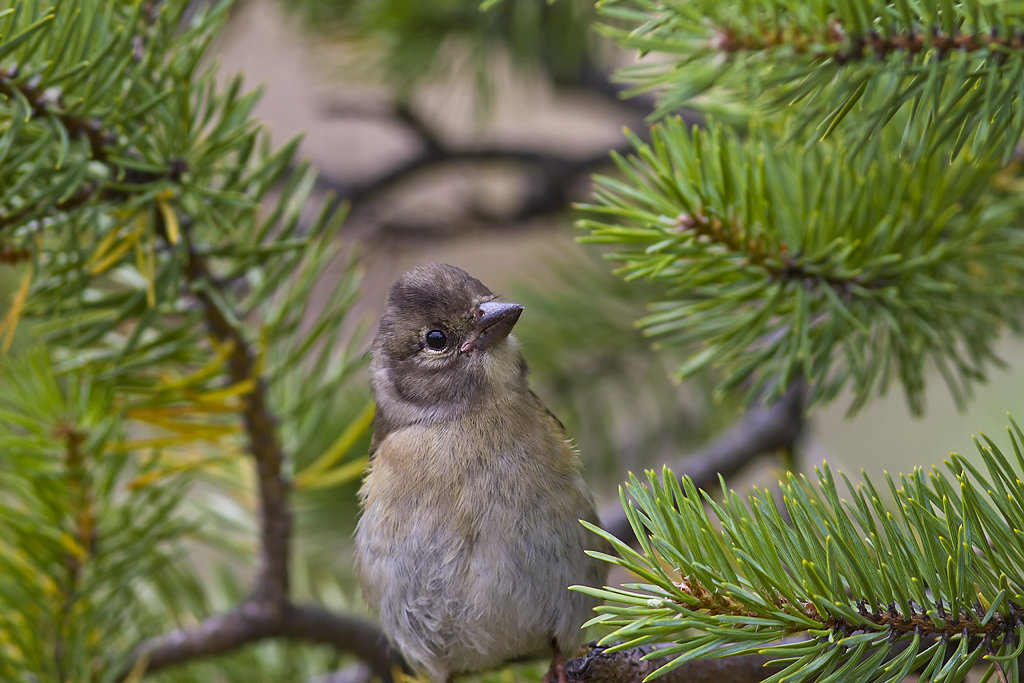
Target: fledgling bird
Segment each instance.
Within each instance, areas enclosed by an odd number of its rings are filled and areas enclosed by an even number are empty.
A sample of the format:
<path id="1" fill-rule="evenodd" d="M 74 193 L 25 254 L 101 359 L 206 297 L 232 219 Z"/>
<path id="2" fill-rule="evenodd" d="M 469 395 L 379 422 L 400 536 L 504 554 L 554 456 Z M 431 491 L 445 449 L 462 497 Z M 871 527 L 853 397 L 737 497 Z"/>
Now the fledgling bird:
<path id="1" fill-rule="evenodd" d="M 564 681 L 564 657 L 582 641 L 581 625 L 591 616 L 595 599 L 566 589 L 573 584 L 602 586 L 608 565 L 584 554 L 585 547 L 608 552 L 605 542 L 587 531 L 577 520 L 597 521 L 592 495 L 583 479 L 581 463 L 561 424 L 527 386 L 527 365 L 511 333 L 524 307 L 499 301 L 480 281 L 452 265 L 430 264 L 408 271 L 393 285 L 372 347 L 371 378 L 377 405 L 371 449 L 371 465 L 360 492 L 363 510 L 356 532 L 356 571 L 366 602 L 378 614 L 384 631 L 414 669 L 436 681 L 449 681 L 456 675 L 486 670 L 517 659 L 554 654 L 548 677 Z"/>

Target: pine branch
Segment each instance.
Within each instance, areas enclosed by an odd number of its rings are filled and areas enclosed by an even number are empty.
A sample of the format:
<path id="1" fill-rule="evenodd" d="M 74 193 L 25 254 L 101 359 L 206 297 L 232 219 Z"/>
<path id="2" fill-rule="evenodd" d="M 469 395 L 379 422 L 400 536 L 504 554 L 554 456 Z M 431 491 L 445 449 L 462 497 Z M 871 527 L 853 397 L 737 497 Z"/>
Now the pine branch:
<path id="1" fill-rule="evenodd" d="M 123 134 L 116 116 L 76 113 L 81 109 L 82 93 L 75 90 L 99 75 L 101 82 L 104 68 L 125 69 L 124 63 L 114 65 L 119 56 L 118 47 L 135 44 L 131 69 L 144 70 L 148 66 L 146 46 L 155 35 L 162 2 L 149 0 L 135 8 L 134 21 L 136 33 L 117 31 L 106 51 L 83 58 L 95 60 L 88 77 L 67 85 L 67 73 L 60 70 L 81 71 L 82 63 L 75 64 L 73 51 L 62 49 L 58 53 L 68 64 L 53 63 L 43 71 L 29 63 L 22 67 L 0 68 L 0 98 L 14 105 L 19 125 L 10 132 L 13 139 L 17 130 L 38 123 L 46 135 L 53 136 L 58 160 L 54 165 L 56 181 L 34 184 L 45 189 L 34 198 L 17 193 L 0 199 L 0 232 L 13 229 L 31 220 L 71 213 L 85 209 L 97 202 L 127 202 L 131 197 L 145 192 L 149 186 L 166 178 L 176 182 L 189 170 L 183 159 L 172 159 L 163 170 L 156 167 L 128 143 L 134 133 Z M 20 32 L 7 36 L 12 44 L 35 38 L 49 31 L 58 32 L 64 29 L 57 23 L 69 20 L 67 8 L 57 13 L 52 10 Z M 152 96 L 145 90 L 151 79 L 136 79 L 126 71 L 126 81 L 146 103 L 132 101 L 131 113 L 141 119 L 162 101 L 163 96 Z M 8 169 L 20 182 L 11 183 L 14 187 L 25 186 L 23 173 L 31 174 L 46 164 L 41 160 L 13 158 Z M 80 171 L 91 161 L 103 166 L 105 173 Z M 84 151 L 80 157 L 70 143 L 85 140 Z M 66 89 L 79 106 L 72 108 L 66 102 Z M 174 23 L 173 7 L 163 23 Z M 184 35 L 182 43 L 194 52 L 194 47 Z M 82 22 L 92 21 L 88 13 L 77 17 Z M 7 208 L 6 203 L 17 200 L 17 207 Z M 51 78 L 60 85 L 48 85 L 47 78 Z M 95 5 L 86 8 L 95 13 Z M 200 32 L 209 26 L 200 24 Z"/>
<path id="2" fill-rule="evenodd" d="M 599 6 L 610 24 L 603 29 L 623 45 L 663 56 L 622 70 L 621 77 L 637 85 L 632 92 L 658 92 L 658 117 L 682 106 L 740 111 L 755 119 L 765 115 L 794 120 L 792 140 L 810 141 L 839 134 L 869 148 L 878 144 L 873 138 L 906 112 L 929 121 L 929 135 L 898 140 L 895 149 L 918 160 L 934 153 L 941 144 L 949 145 L 954 156 L 965 149 L 974 157 L 1008 160 L 1024 129 L 1022 73 L 1024 69 L 1024 27 L 1019 12 L 1005 4 L 974 1 L 951 4 L 935 1 L 894 5 L 880 0 L 836 5 L 769 0 L 738 5 L 707 0 L 684 4 L 642 0 L 613 0 Z"/>
<path id="3" fill-rule="evenodd" d="M 241 93 L 239 79 L 222 90 L 199 65 L 212 33 L 227 13 L 227 2 L 185 23 L 186 2 L 115 5 L 95 1 L 54 7 L 39 18 L 31 2 L 0 14 L 0 58 L 16 57 L 20 69 L 0 71 L 0 103 L 11 126 L 4 129 L 0 189 L 0 226 L 15 243 L 0 245 L 5 263 L 31 259 L 40 273 L 23 308 L 37 335 L 57 349 L 63 374 L 84 376 L 110 389 L 118 404 L 97 413 L 104 418 L 122 412 L 172 434 L 156 441 L 171 451 L 205 438 L 204 449 L 216 449 L 218 438 L 234 436 L 224 415 L 237 413 L 256 474 L 260 541 L 257 572 L 249 596 L 228 612 L 137 646 L 124 640 L 160 630 L 151 617 L 173 612 L 173 606 L 154 605 L 145 622 L 134 612 L 74 620 L 90 596 L 78 595 L 81 557 L 69 557 L 59 570 L 67 593 L 60 608 L 69 638 L 50 638 L 20 623 L 17 650 L 29 657 L 42 641 L 60 666 L 63 654 L 87 661 L 91 671 L 116 671 L 126 678 L 273 637 L 328 644 L 365 658 L 385 680 L 399 661 L 376 628 L 359 618 L 293 602 L 290 592 L 291 526 L 290 485 L 283 468 L 287 456 L 273 407 L 295 412 L 294 401 L 273 402 L 271 381 L 302 374 L 302 350 L 320 344 L 338 356 L 328 369 L 321 353 L 316 380 L 303 387 L 321 394 L 339 389 L 358 363 L 350 362 L 338 337 L 352 298 L 350 276 L 340 282 L 339 300 L 324 307 L 323 318 L 306 335 L 298 332 L 311 284 L 325 272 L 341 215 L 326 210 L 299 225 L 314 178 L 304 165 L 286 177 L 297 142 L 271 153 L 252 117 L 255 96 Z M 147 532 L 141 537 L 119 538 L 120 527 L 106 533 L 129 559 L 114 579 L 127 575 L 112 606 L 128 601 L 139 578 L 126 569 L 155 572 L 150 565 L 163 556 L 150 547 L 182 531 L 161 492 L 179 492 L 180 472 L 144 467 L 132 484 L 152 506 L 120 526 Z M 18 569 L 3 594 L 28 595 L 44 575 Z M 71 516 L 79 523 L 63 537 L 66 545 L 87 548 L 86 517 Z M 286 434 L 301 441 L 316 424 L 293 416 Z M 119 463 L 150 448 L 143 442 L 117 443 Z M 110 624 L 118 624 L 119 638 L 82 645 L 71 638 L 93 638 Z M 42 67 L 33 60 L 45 38 L 62 42 Z M 108 489 L 94 507 L 111 514 L 122 509 Z M 89 679 L 80 667 L 61 669 L 60 679 Z M 263 202 L 281 179 L 280 199 Z M 108 443 L 94 433 L 89 443 L 93 449 Z M 102 574 L 90 591 L 102 599 Z M 50 671 L 34 661 L 24 663 L 27 670 Z M 15 633 L 0 617 L 0 636 Z M 259 315 L 259 343 L 251 326 Z M 110 486 L 127 478 L 109 475 Z M 132 557 L 142 549 L 153 559 Z M 211 343 L 201 343 L 204 325 Z M 35 415 L 14 424 L 34 424 Z M 161 581 L 148 575 L 149 588 Z M 78 494 L 64 497 L 85 504 Z"/>
<path id="4" fill-rule="evenodd" d="M 227 349 L 227 385 L 252 387 L 240 395 L 242 421 L 257 474 L 259 500 L 260 560 L 251 594 L 243 603 L 223 614 L 212 616 L 195 627 L 180 629 L 140 644 L 133 656 L 133 663 L 121 675 L 122 679 L 138 668 L 149 672 L 224 653 L 269 638 L 328 644 L 362 658 L 381 679 L 390 682 L 393 670 L 405 666 L 376 626 L 356 616 L 336 614 L 316 605 L 295 605 L 291 599 L 288 567 L 291 557 L 291 508 L 288 500 L 290 485 L 281 468 L 286 457 L 279 441 L 276 421 L 270 409 L 266 383 L 256 360 L 261 353 L 252 347 L 240 322 L 245 316 L 229 307 L 225 281 L 212 273 L 208 260 L 193 244 L 191 217 L 180 217 L 180 240 L 187 256 L 184 270 L 185 282 L 201 308 L 205 324 L 220 346 Z M 156 229 L 169 246 L 173 246 L 167 225 L 161 218 Z"/>
<path id="5" fill-rule="evenodd" d="M 833 399 L 844 386 L 854 391 L 851 413 L 862 406 L 874 392 L 884 393 L 893 373 L 901 381 L 913 411 L 921 412 L 926 362 L 934 361 L 960 405 L 994 358 L 991 344 L 1003 325 L 1020 330 L 1022 313 L 1001 294 L 1021 286 L 1024 264 L 1016 257 L 1024 244 L 1024 233 L 1003 219 L 1020 210 L 1017 196 L 994 199 L 987 193 L 996 165 L 935 157 L 912 165 L 881 150 L 865 176 L 856 153 L 835 140 L 793 155 L 768 128 L 754 128 L 746 138 L 718 124 L 689 131 L 674 117 L 653 127 L 651 143 L 636 141 L 635 155 L 615 158 L 622 179 L 604 176 L 595 178 L 595 203 L 584 206 L 590 216 L 579 223 L 592 232 L 585 240 L 614 246 L 626 279 L 648 278 L 666 293 L 641 324 L 661 342 L 693 350 L 678 372 L 682 379 L 715 364 L 727 370 L 720 394 L 745 386 L 747 402 L 766 389 L 777 392 L 795 376 L 809 378 L 809 405 Z M 956 211 L 950 211 L 950 198 L 957 198 Z"/>
<path id="6" fill-rule="evenodd" d="M 8 645 L 0 659 L 0 679 L 17 680 L 29 675 L 66 680 L 95 680 L 123 666 L 138 629 L 153 629 L 144 603 L 146 590 L 154 588 L 154 576 L 173 561 L 167 551 L 170 540 L 186 531 L 177 510 L 184 492 L 180 480 L 157 487 L 124 487 L 128 479 L 149 477 L 154 471 L 154 459 L 124 449 L 124 427 L 112 392 L 83 373 L 56 373 L 47 350 L 36 348 L 4 360 L 0 381 L 5 390 L 0 398 L 0 547 L 0 638 Z"/>
<path id="7" fill-rule="evenodd" d="M 328 644 L 362 658 L 382 680 L 390 681 L 393 671 L 404 666 L 398 654 L 391 650 L 379 628 L 356 616 L 336 614 L 316 605 L 296 605 L 291 600 L 288 566 L 291 559 L 291 509 L 289 501 L 290 484 L 281 469 L 286 457 L 280 443 L 276 420 L 270 408 L 266 382 L 256 361 L 261 354 L 246 338 L 242 311 L 231 308 L 226 290 L 228 283 L 214 275 L 207 259 L 192 242 L 192 217 L 180 216 L 180 240 L 187 256 L 184 271 L 186 285 L 200 306 L 206 326 L 221 347 L 227 348 L 227 385 L 252 387 L 240 395 L 242 422 L 256 471 L 259 499 L 260 561 L 250 597 L 231 611 L 211 617 L 195 627 L 183 629 L 146 641 L 134 652 L 134 665 L 152 671 L 235 650 L 245 645 L 269 638 Z M 157 231 L 171 248 L 174 244 L 164 218 L 158 220 Z M 278 238 L 286 238 L 298 223 L 294 218 Z M 317 224 L 318 234 L 331 235 L 330 228 Z M 315 250 L 310 252 L 312 259 L 320 256 Z"/>
<path id="8" fill-rule="evenodd" d="M 1009 460 L 989 438 L 977 446 L 985 471 L 955 453 L 946 464 L 949 473 L 919 471 L 886 480 L 895 504 L 887 507 L 869 480 L 856 487 L 843 476 L 850 500 L 842 500 L 832 471 L 823 465 L 814 483 L 792 474 L 782 483 L 784 516 L 768 490 L 757 490 L 745 501 L 724 487 L 719 501 L 666 469 L 660 478 L 650 471 L 644 483 L 633 477 L 620 497 L 640 546 L 639 553 L 607 532 L 591 527 L 615 546 L 617 557 L 595 554 L 636 574 L 644 582 L 601 590 L 574 588 L 609 600 L 592 622 L 616 629 L 601 642 L 619 650 L 656 643 L 675 643 L 658 653 L 674 657 L 652 675 L 657 677 L 691 661 L 757 653 L 771 657 L 788 681 L 811 681 L 833 674 L 848 682 L 895 681 L 920 668 L 924 679 L 942 669 L 946 680 L 960 681 L 975 664 L 989 659 L 989 672 L 1018 680 L 1018 659 L 1024 646 L 1024 546 L 1015 534 L 1024 519 L 1016 494 L 1024 467 L 1024 433 L 1015 423 L 1009 432 L 1015 458 Z M 784 640 L 805 633 L 810 639 Z M 906 649 L 892 652 L 898 642 Z"/>
<path id="9" fill-rule="evenodd" d="M 117 140 L 117 136 L 108 131 L 104 131 L 100 122 L 73 115 L 68 112 L 59 91 L 42 87 L 38 80 L 25 81 L 19 74 L 16 68 L 6 70 L 0 67 L 0 95 L 10 99 L 22 99 L 28 104 L 31 117 L 35 119 L 43 119 L 54 117 L 67 132 L 71 139 L 86 138 L 88 145 L 90 156 L 95 161 L 104 162 L 108 160 L 107 148 Z M 0 221 L 0 228 L 5 224 Z"/>
<path id="10" fill-rule="evenodd" d="M 713 34 L 709 45 L 727 54 L 733 53 L 783 49 L 787 48 L 797 55 L 808 51 L 816 60 L 832 61 L 839 67 L 855 60 L 882 59 L 893 53 L 916 54 L 933 49 L 940 59 L 947 58 L 951 52 L 966 53 L 978 51 L 993 51 L 1005 53 L 1024 50 L 1024 32 L 1018 30 L 1002 36 L 995 27 L 986 32 L 956 30 L 948 34 L 935 24 L 929 32 L 914 28 L 902 31 L 894 27 L 891 33 L 883 34 L 876 30 L 871 30 L 864 34 L 849 35 L 840 20 L 834 20 L 825 24 L 828 29 L 814 33 L 807 33 L 802 26 L 787 31 L 781 27 L 757 33 L 739 33 L 731 27 L 724 25 L 707 29 Z"/>

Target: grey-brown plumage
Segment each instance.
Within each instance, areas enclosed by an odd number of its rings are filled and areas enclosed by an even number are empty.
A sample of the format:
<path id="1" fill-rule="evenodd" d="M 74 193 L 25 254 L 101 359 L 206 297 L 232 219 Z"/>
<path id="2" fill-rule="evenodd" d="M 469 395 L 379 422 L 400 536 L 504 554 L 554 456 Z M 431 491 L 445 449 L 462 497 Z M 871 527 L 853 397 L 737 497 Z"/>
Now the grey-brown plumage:
<path id="1" fill-rule="evenodd" d="M 581 641 L 580 625 L 592 615 L 594 599 L 566 589 L 570 584 L 602 585 L 606 575 L 605 564 L 584 554 L 585 547 L 605 550 L 604 543 L 577 523 L 580 518 L 597 523 L 593 500 L 581 474 L 581 464 L 562 427 L 527 386 L 527 366 L 510 332 L 523 307 L 499 301 L 481 282 L 454 266 L 431 264 L 407 272 L 393 286 L 373 345 L 372 384 L 377 401 L 371 466 L 361 491 L 363 513 L 356 532 L 356 569 L 366 602 L 379 616 L 385 632 L 415 669 L 440 682 L 454 675 L 496 667 L 510 660 L 553 652 L 566 654 Z"/>

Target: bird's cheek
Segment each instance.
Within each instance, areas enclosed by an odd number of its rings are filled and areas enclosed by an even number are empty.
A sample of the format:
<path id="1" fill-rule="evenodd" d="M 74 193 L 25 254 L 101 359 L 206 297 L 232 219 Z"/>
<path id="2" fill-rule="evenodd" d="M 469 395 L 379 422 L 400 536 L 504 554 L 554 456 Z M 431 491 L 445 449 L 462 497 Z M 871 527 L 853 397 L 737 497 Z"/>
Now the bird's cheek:
<path id="1" fill-rule="evenodd" d="M 497 345 L 484 354 L 480 354 L 479 370 L 485 383 L 496 391 L 503 391 L 516 385 L 521 381 L 521 356 L 516 346 L 506 341 Z"/>

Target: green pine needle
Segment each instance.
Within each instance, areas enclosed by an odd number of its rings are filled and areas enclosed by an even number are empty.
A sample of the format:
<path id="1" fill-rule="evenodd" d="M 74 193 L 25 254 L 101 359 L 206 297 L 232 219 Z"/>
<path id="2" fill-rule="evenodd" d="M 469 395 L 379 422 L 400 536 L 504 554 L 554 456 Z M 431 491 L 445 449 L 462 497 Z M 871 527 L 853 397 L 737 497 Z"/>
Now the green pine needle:
<path id="1" fill-rule="evenodd" d="M 612 543 L 618 556 L 604 558 L 643 578 L 644 583 L 605 589 L 574 588 L 609 601 L 592 621 L 609 632 L 601 642 L 614 651 L 651 643 L 675 643 L 649 656 L 674 658 L 648 678 L 655 678 L 688 661 L 760 652 L 785 669 L 767 680 L 868 682 L 897 681 L 916 670 L 926 669 L 922 679 L 955 683 L 982 660 L 1004 668 L 1020 654 L 1024 628 L 1024 538 L 1016 530 L 1024 528 L 1024 465 L 1020 458 L 1024 435 L 1015 423 L 1008 433 L 1016 458 L 1012 461 L 989 439 L 977 446 L 985 471 L 956 453 L 945 464 L 948 475 L 939 468 L 886 478 L 891 502 L 885 503 L 869 480 L 842 493 L 827 463 L 817 470 L 815 481 L 792 473 L 780 484 L 781 506 L 769 489 L 755 489 L 745 500 L 723 486 L 720 500 L 696 489 L 688 478 L 678 479 L 667 467 L 659 476 L 650 470 L 643 481 L 632 474 L 622 498 L 641 549 L 640 553 L 593 525 L 586 526 Z M 896 655 L 891 648 L 897 641 L 906 647 Z"/>
<path id="2" fill-rule="evenodd" d="M 871 0 L 844 2 L 765 0 L 738 3 L 709 0 L 682 3 L 653 0 L 603 0 L 598 7 L 608 23 L 603 30 L 624 46 L 655 55 L 621 72 L 622 79 L 636 84 L 633 92 L 654 91 L 659 95 L 658 117 L 682 107 L 709 110 L 744 107 L 749 116 L 791 116 L 793 139 L 826 138 L 841 132 L 860 147 L 873 147 L 873 139 L 896 115 L 909 113 L 935 127 L 933 133 L 924 137 L 904 136 L 896 149 L 919 160 L 942 148 L 947 153 L 1008 160 L 1024 129 L 1024 43 L 1020 39 L 1024 18 L 1018 2 L 928 0 L 914 3 Z"/>
<path id="3" fill-rule="evenodd" d="M 1024 232 L 1006 219 L 1022 210 L 1017 195 L 995 200 L 987 191 L 997 165 L 946 161 L 942 155 L 911 163 L 880 151 L 864 171 L 853 159 L 857 153 L 835 139 L 797 153 L 769 128 L 755 126 L 745 138 L 716 123 L 689 132 L 678 118 L 670 118 L 652 128 L 650 143 L 636 142 L 636 154 L 616 160 L 622 180 L 606 176 L 596 177 L 593 203 L 583 207 L 587 217 L 579 222 L 590 234 L 583 240 L 608 245 L 624 279 L 651 279 L 663 293 L 639 324 L 661 344 L 682 345 L 691 355 L 677 370 L 684 379 L 712 365 L 723 370 L 722 394 L 743 387 L 748 400 L 775 396 L 799 375 L 811 382 L 811 403 L 831 400 L 845 387 L 853 392 L 851 411 L 861 408 L 872 395 L 884 393 L 891 375 L 899 379 L 915 412 L 922 411 L 925 371 L 931 363 L 940 369 L 960 405 L 995 360 L 992 345 L 1006 325 L 1019 330 Z"/>

